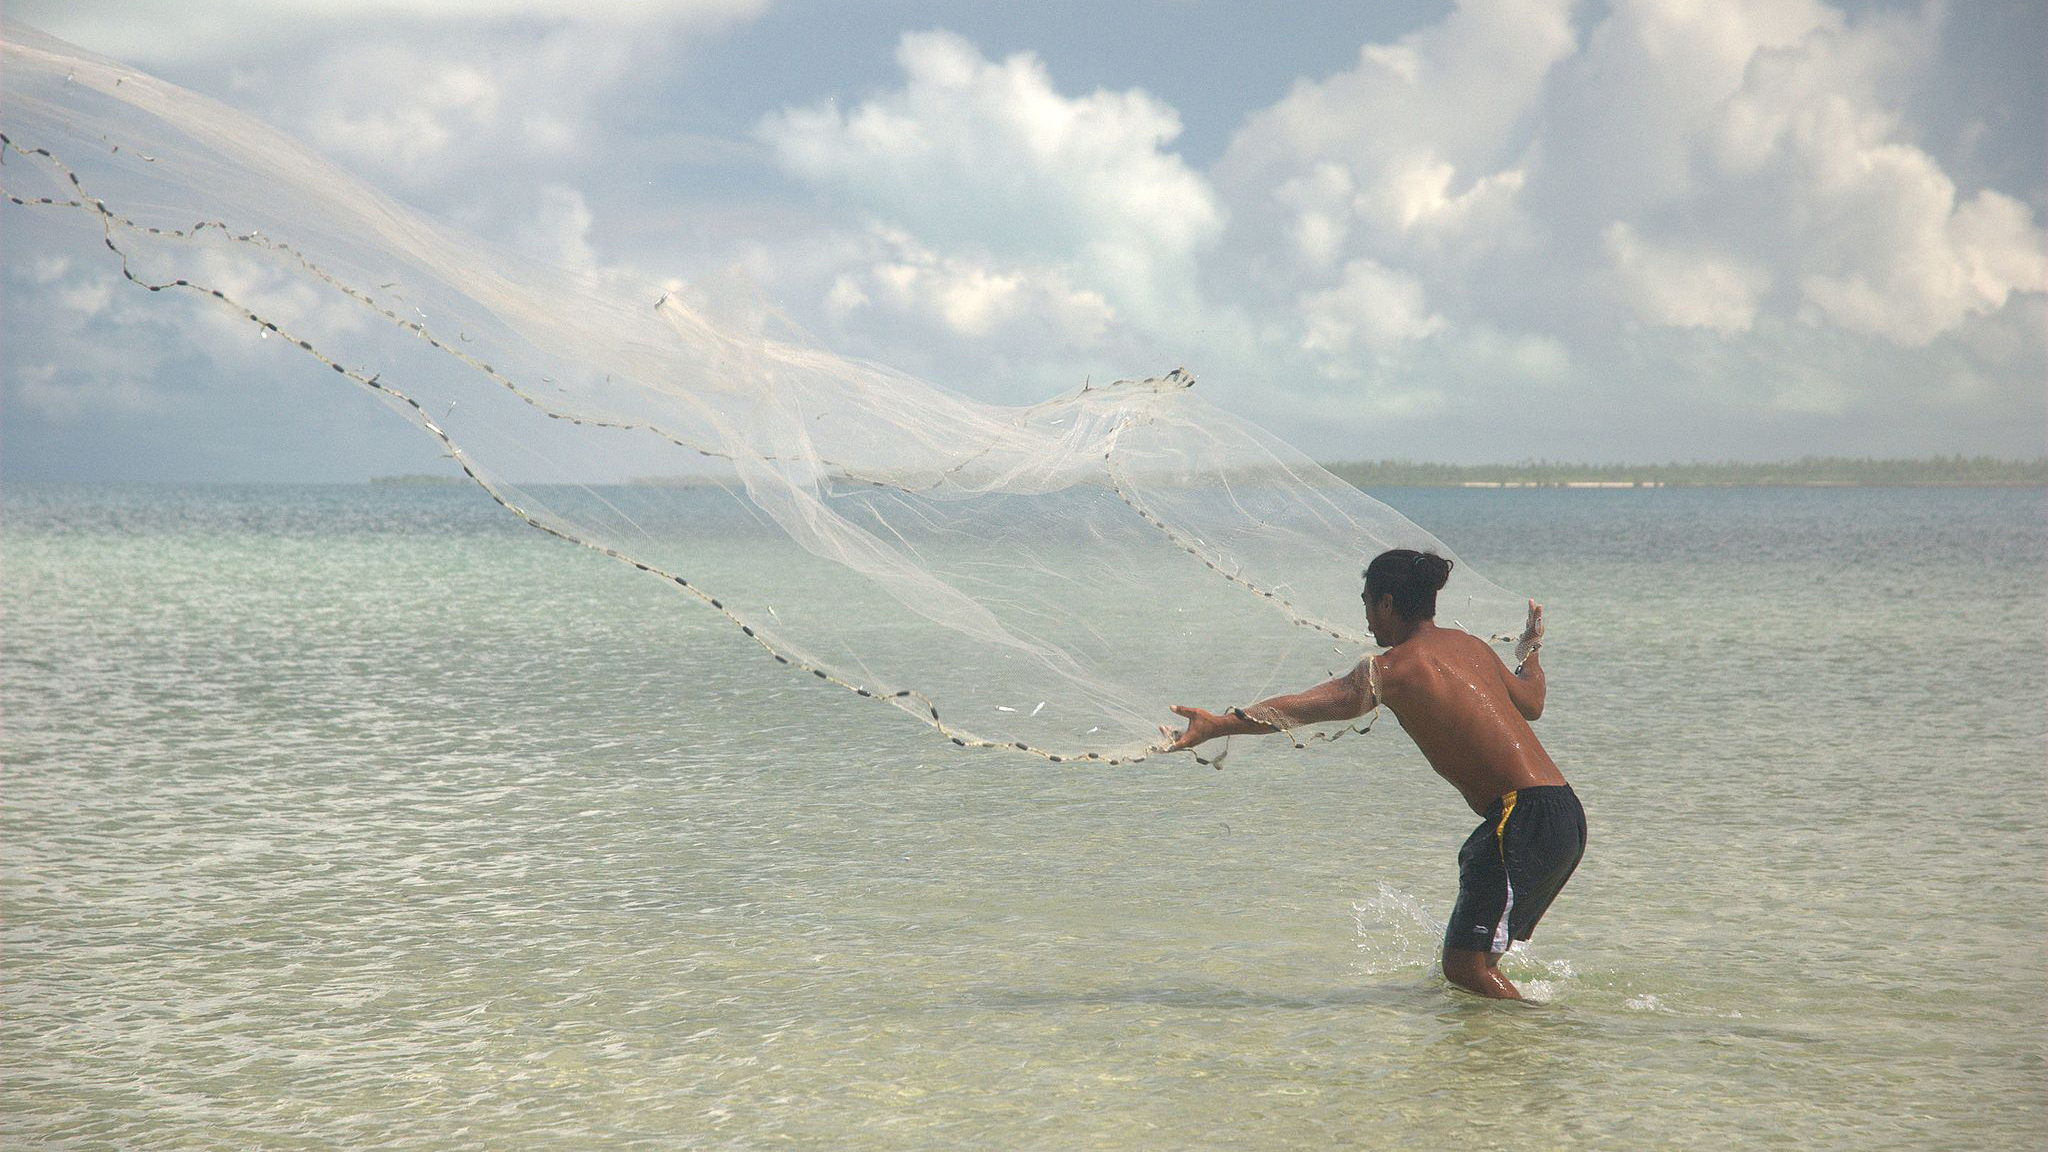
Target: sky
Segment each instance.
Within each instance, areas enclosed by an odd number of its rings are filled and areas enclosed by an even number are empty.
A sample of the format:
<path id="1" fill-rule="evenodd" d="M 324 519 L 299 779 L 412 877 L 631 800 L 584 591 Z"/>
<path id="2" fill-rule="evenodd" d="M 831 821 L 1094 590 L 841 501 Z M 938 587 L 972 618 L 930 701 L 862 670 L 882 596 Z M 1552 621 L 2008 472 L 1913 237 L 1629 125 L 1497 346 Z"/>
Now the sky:
<path id="1" fill-rule="evenodd" d="M 821 343 L 998 403 L 1027 403 L 1092 380 L 1193 370 L 1206 397 L 1323 459 L 1639 462 L 1965 454 L 2048 455 L 2048 7 L 2037 0 L 1304 0 L 1278 5 L 1179 0 L 1023 4 L 822 0 L 4 0 L 4 15 L 218 99 L 293 133 L 389 194 L 461 229 L 562 264 L 653 284 L 741 274 Z M 122 283 L 106 255 L 7 206 L 0 216 L 0 480 L 351 480 L 441 466 L 428 438 L 315 364 L 250 363 Z"/>

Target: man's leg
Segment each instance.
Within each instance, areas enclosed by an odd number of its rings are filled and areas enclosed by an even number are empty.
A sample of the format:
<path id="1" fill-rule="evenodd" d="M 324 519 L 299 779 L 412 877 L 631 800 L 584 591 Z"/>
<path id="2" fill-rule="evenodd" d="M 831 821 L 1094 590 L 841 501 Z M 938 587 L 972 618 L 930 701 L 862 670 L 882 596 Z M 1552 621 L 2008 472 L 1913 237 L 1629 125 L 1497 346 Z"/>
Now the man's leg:
<path id="1" fill-rule="evenodd" d="M 1500 954 L 1452 947 L 1446 947 L 1442 954 L 1442 969 L 1447 980 L 1465 990 L 1484 997 L 1504 999 L 1521 999 L 1518 989 L 1496 970 Z"/>

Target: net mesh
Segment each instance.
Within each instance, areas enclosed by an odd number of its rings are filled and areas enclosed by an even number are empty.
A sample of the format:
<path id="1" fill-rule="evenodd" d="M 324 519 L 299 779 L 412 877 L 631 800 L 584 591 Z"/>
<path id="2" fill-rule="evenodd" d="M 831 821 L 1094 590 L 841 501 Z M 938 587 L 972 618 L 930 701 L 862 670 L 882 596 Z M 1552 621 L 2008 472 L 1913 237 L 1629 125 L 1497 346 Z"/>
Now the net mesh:
<path id="1" fill-rule="evenodd" d="M 540 266 L 439 225 L 372 190 L 289 137 L 225 106 L 14 24 L 6 25 L 0 151 L 9 210 L 70 221 L 137 290 L 188 297 L 260 338 L 288 341 L 342 386 L 367 388 L 428 435 L 495 501 L 536 528 L 636 566 L 731 622 L 736 649 L 908 712 L 960 746 L 1009 749 L 1057 760 L 1131 762 L 1156 752 L 1169 701 L 1231 705 L 1343 671 L 1371 650 L 1359 602 L 1362 563 L 1389 546 L 1452 552 L 1431 535 L 1259 429 L 1201 400 L 1185 372 L 1083 387 L 1026 408 L 990 405 L 894 370 L 823 350 L 736 279 L 665 292 L 613 276 Z M 1513 639 L 1524 603 L 1458 563 L 1438 614 L 1496 642 Z"/>

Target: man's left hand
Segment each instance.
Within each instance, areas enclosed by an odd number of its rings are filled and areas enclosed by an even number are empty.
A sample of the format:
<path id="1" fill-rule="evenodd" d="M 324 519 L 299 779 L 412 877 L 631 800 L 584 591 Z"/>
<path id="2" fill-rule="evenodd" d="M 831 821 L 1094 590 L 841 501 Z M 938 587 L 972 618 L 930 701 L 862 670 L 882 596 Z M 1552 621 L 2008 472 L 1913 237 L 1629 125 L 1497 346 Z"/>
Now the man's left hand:
<path id="1" fill-rule="evenodd" d="M 1530 599 L 1527 618 L 1524 630 L 1516 643 L 1514 650 L 1517 668 L 1523 665 L 1541 648 L 1544 631 L 1542 606 Z"/>

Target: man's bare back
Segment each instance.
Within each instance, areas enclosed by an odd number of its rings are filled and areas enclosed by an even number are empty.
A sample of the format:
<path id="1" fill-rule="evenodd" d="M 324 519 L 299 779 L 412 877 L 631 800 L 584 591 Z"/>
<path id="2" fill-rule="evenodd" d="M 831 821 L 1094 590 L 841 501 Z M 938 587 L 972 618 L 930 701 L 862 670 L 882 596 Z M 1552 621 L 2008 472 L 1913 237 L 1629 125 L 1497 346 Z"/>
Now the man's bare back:
<path id="1" fill-rule="evenodd" d="M 1171 710 L 1189 722 L 1180 733 L 1162 728 L 1170 751 L 1186 750 L 1214 737 L 1280 731 L 1313 724 L 1353 719 L 1382 704 L 1392 711 L 1437 773 L 1452 784 L 1482 821 L 1461 850 L 1459 896 L 1447 926 L 1442 971 L 1456 985 L 1489 997 L 1515 998 L 1520 994 L 1497 970 L 1498 959 L 1517 939 L 1525 940 L 1580 861 L 1586 837 L 1584 814 L 1574 794 L 1530 726 L 1543 712 L 1546 683 L 1537 655 L 1543 634 L 1541 607 L 1532 601 L 1513 671 L 1477 636 L 1434 625 L 1435 595 L 1448 578 L 1452 563 L 1435 554 L 1397 548 L 1377 556 L 1366 572 L 1365 611 L 1374 639 L 1387 650 L 1360 662 L 1352 671 L 1303 692 L 1271 698 L 1220 714 L 1176 704 Z"/>
<path id="2" fill-rule="evenodd" d="M 1542 693 L 1527 680 L 1514 674 L 1484 641 L 1460 630 L 1444 629 L 1422 620 L 1414 633 L 1377 658 L 1379 701 L 1390 709 L 1437 773 L 1458 789 L 1473 812 L 1483 814 L 1491 803 L 1513 790 L 1566 782 L 1528 723 L 1541 715 Z"/>

